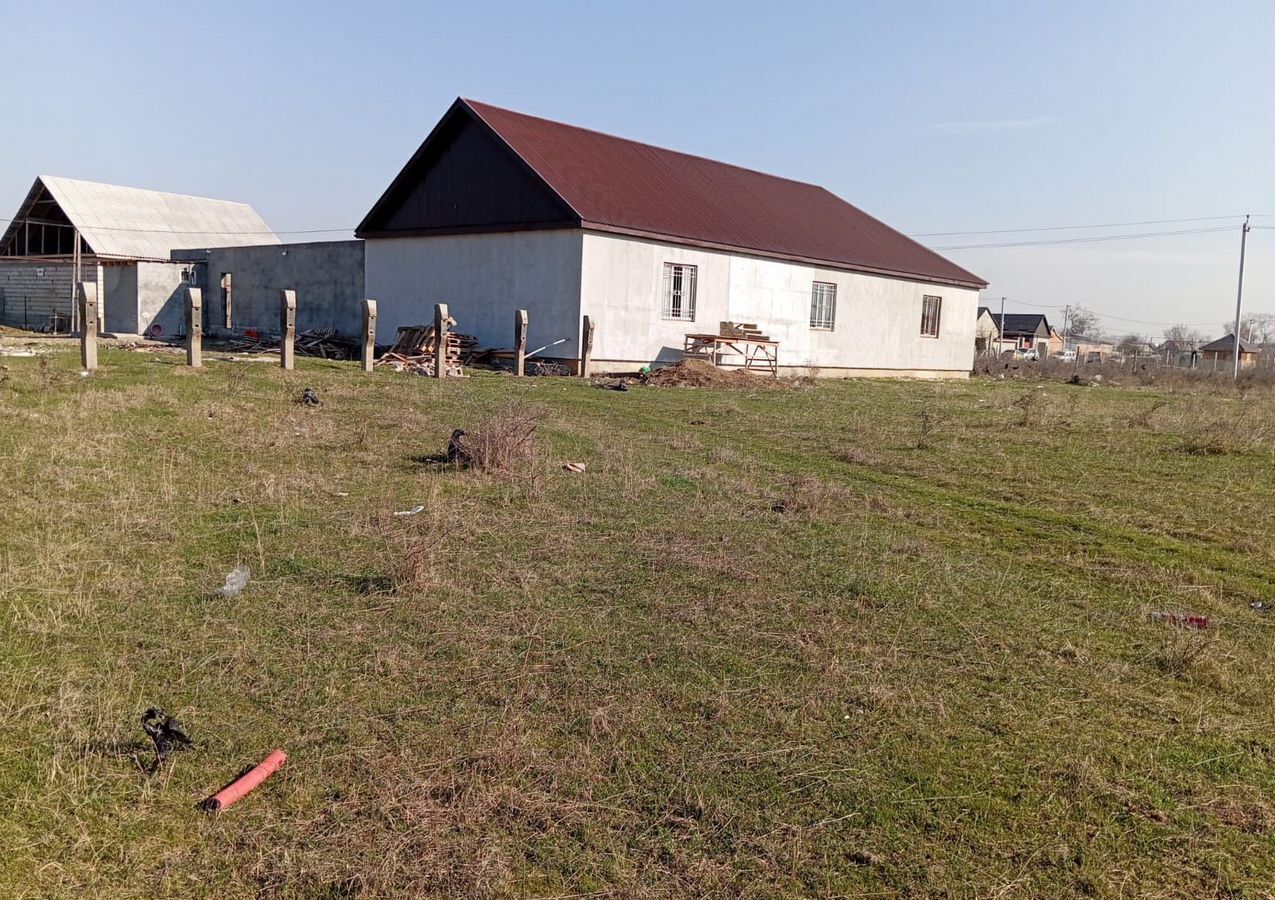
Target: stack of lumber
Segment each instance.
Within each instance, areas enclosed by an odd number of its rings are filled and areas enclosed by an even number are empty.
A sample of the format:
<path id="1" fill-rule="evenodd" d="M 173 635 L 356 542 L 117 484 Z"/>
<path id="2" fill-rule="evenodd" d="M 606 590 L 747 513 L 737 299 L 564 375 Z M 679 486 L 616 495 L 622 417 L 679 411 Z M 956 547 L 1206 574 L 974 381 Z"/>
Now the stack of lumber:
<path id="1" fill-rule="evenodd" d="M 436 373 L 435 327 L 431 324 L 399 327 L 394 345 L 375 362 L 376 366 L 388 367 L 398 371 L 408 371 L 423 375 L 432 376 Z M 448 377 L 459 377 L 463 375 L 462 354 L 467 347 L 471 352 L 478 342 L 473 336 L 447 332 L 444 360 L 444 374 Z"/>
<path id="2" fill-rule="evenodd" d="M 299 355 L 320 357 L 330 359 L 353 359 L 357 354 L 357 347 L 351 342 L 339 336 L 334 328 L 310 329 L 297 335 L 294 342 L 295 352 Z"/>
<path id="3" fill-rule="evenodd" d="M 719 336 L 751 340 L 770 341 L 770 337 L 762 333 L 756 324 L 750 323 L 738 323 L 721 321 L 719 331 Z"/>

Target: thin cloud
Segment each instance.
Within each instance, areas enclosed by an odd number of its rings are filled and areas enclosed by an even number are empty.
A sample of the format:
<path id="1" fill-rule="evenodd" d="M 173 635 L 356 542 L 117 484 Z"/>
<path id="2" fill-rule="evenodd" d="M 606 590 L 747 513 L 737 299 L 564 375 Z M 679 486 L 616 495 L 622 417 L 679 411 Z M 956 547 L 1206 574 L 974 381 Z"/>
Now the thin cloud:
<path id="1" fill-rule="evenodd" d="M 1023 130 L 1049 126 L 1056 122 L 1056 116 L 1039 116 L 1029 118 L 977 121 L 961 121 L 934 123 L 929 127 L 932 131 L 952 133 L 963 133 L 995 131 Z"/>

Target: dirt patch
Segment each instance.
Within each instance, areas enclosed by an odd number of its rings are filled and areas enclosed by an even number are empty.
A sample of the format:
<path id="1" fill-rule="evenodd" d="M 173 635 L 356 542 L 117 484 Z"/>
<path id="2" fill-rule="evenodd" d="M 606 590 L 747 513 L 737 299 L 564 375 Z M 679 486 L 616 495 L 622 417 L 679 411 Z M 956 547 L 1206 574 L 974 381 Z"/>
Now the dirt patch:
<path id="1" fill-rule="evenodd" d="M 793 380 L 772 377 L 741 369 L 720 369 L 703 360 L 691 359 L 659 368 L 650 374 L 646 380 L 651 385 L 666 387 L 699 387 L 762 388 L 793 387 Z"/>

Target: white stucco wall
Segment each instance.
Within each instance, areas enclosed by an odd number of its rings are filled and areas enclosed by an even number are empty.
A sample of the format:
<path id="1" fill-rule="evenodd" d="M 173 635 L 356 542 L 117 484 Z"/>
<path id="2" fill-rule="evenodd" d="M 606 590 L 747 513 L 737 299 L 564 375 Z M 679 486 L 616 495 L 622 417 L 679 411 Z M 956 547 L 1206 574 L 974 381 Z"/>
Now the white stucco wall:
<path id="1" fill-rule="evenodd" d="M 820 268 L 775 260 L 671 245 L 620 236 L 586 233 L 583 237 L 580 312 L 596 319 L 594 359 L 600 362 L 639 363 L 677 360 L 687 332 L 716 333 L 721 321 L 751 322 L 778 342 L 781 367 L 821 368 L 824 374 L 893 371 L 924 375 L 965 374 L 973 367 L 978 291 Z M 696 321 L 666 321 L 661 318 L 663 265 L 667 262 L 697 265 Z M 809 325 L 812 282 L 830 282 L 837 286 L 835 330 L 812 330 Z M 942 297 L 940 337 L 932 338 L 920 335 L 922 296 Z"/>
<path id="2" fill-rule="evenodd" d="M 543 356 L 576 357 L 580 328 L 581 231 L 528 231 L 510 233 L 368 239 L 365 253 L 365 295 L 378 301 L 378 343 L 392 343 L 397 327 L 432 322 L 434 303 L 447 303 L 458 332 L 476 335 L 481 346 L 512 347 L 514 313 L 519 307 L 529 311 L 528 351 L 565 337 L 568 341 L 544 352 Z"/>

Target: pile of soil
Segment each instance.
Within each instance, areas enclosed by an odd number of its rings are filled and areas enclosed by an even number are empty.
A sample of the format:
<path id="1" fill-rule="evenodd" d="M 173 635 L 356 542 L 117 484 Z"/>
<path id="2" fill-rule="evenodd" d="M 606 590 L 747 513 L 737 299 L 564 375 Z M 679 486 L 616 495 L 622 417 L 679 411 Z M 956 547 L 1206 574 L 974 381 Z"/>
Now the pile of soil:
<path id="1" fill-rule="evenodd" d="M 656 369 L 647 378 L 647 383 L 657 386 L 686 387 L 703 387 L 760 388 L 786 386 L 786 382 L 741 369 L 720 369 L 703 360 L 690 359 Z"/>

